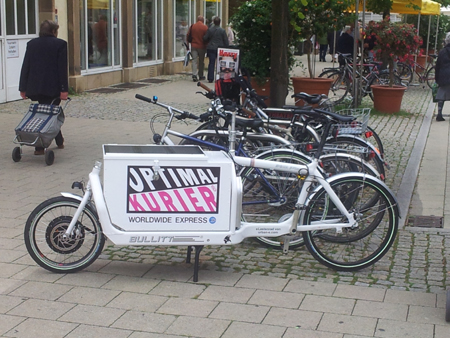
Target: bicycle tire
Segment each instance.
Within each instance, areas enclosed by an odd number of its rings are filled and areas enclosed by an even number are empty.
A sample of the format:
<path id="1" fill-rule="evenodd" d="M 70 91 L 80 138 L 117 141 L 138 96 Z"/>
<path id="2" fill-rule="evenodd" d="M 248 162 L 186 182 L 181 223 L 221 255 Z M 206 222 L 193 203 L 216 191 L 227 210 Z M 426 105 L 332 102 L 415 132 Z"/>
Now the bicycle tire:
<path id="1" fill-rule="evenodd" d="M 434 84 L 436 83 L 435 76 L 435 66 L 433 66 L 427 71 L 426 76 L 426 80 L 428 87 L 432 89 Z"/>
<path id="2" fill-rule="evenodd" d="M 379 176 L 378 172 L 369 164 L 357 157 L 346 154 L 328 154 L 320 158 L 325 175 L 330 176 L 345 172 L 363 172 L 371 175 L 375 177 Z M 273 248 L 278 250 L 283 248 L 283 236 L 279 237 L 256 237 L 255 239 L 262 244 L 267 247 Z M 272 221 L 282 221 L 288 218 L 292 212 L 292 208 L 298 198 L 298 194 L 290 197 L 291 204 L 285 206 L 288 210 L 279 211 L 278 219 L 272 219 Z M 295 249 L 304 245 L 304 240 L 302 235 L 299 231 L 298 235 L 291 238 L 290 242 L 289 249 Z M 245 186 L 245 175 L 251 174 L 251 168 L 247 168 L 246 172 L 243 177 L 243 185 L 244 187 L 243 200 L 245 204 L 246 195 L 250 194 L 251 189 L 256 189 L 256 185 L 250 186 Z M 244 203 L 243 208 L 243 221 L 252 221 L 248 218 L 245 218 L 245 214 L 248 210 Z M 299 163 L 304 164 L 310 162 L 309 158 L 300 158 Z M 272 160 L 273 158 L 269 153 L 264 156 L 258 158 L 260 158 Z M 261 201 L 268 196 L 261 196 Z M 261 205 L 268 204 L 265 200 Z M 290 157 L 292 155 L 286 154 Z"/>
<path id="3" fill-rule="evenodd" d="M 398 228 L 399 215 L 397 203 L 392 193 L 381 181 L 363 174 L 347 174 L 329 181 L 331 187 L 337 194 L 341 200 L 350 192 L 357 190 L 357 196 L 352 206 L 352 210 L 358 222 L 358 228 L 343 228 L 341 234 L 337 234 L 335 229 L 302 232 L 306 246 L 315 259 L 324 265 L 335 270 L 344 271 L 354 271 L 362 269 L 375 263 L 385 255 L 395 240 Z M 303 223 L 308 225 L 317 220 L 330 219 L 345 219 L 331 202 L 324 188 L 320 187 L 313 194 L 310 199 L 305 212 Z M 364 203 L 364 199 L 367 195 L 371 199 L 377 196 L 377 203 L 369 209 Z M 338 236 L 342 238 L 340 241 L 327 239 L 327 233 L 334 237 Z M 324 211 L 323 206 L 327 202 L 328 209 Z"/>
<path id="4" fill-rule="evenodd" d="M 248 167 L 241 170 L 240 175 L 242 178 L 243 191 L 242 220 L 245 222 L 262 222 L 261 218 L 266 222 L 278 222 L 283 220 L 292 213 L 300 191 L 298 184 L 298 179 L 296 175 L 290 173 Z M 305 164 L 310 162 L 310 158 L 298 152 L 280 149 L 276 149 L 261 154 L 255 158 L 274 161 L 282 161 L 286 163 Z M 256 240 L 264 245 L 272 248 L 281 249 L 283 241 L 283 236 L 279 237 L 256 237 Z M 299 236 L 294 238 L 289 245 L 292 250 L 303 245 L 303 239 L 299 233 Z M 277 197 L 265 181 L 266 180 L 276 191 Z"/>
<path id="5" fill-rule="evenodd" d="M 413 81 L 414 73 L 411 67 L 407 64 L 403 62 L 397 62 L 396 70 L 395 70 L 397 74 L 400 78 L 401 80 L 403 85 L 407 86 Z"/>
<path id="6" fill-rule="evenodd" d="M 334 99 L 335 104 L 342 102 L 350 90 L 350 85 L 349 81 L 345 76 L 345 72 L 336 69 L 330 69 L 332 70 L 327 70 L 321 73 L 318 77 L 333 78 L 334 80 L 331 85 L 329 97 Z"/>
<path id="7" fill-rule="evenodd" d="M 34 261 L 42 267 L 52 272 L 61 273 L 71 273 L 84 269 L 95 261 L 101 253 L 104 246 L 105 240 L 97 214 L 95 210 L 89 205 L 86 205 L 75 226 L 74 231 L 76 237 L 68 238 L 63 238 L 63 235 L 80 203 L 77 199 L 60 196 L 45 201 L 37 206 L 33 211 L 28 218 L 25 226 L 24 235 L 25 244 L 28 252 Z"/>

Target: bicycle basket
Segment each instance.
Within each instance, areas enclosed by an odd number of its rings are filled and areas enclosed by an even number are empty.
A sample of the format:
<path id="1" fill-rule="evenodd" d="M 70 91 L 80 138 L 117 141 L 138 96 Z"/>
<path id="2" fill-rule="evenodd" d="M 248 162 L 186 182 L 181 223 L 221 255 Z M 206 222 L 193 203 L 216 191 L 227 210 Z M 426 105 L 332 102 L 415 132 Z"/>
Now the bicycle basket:
<path id="1" fill-rule="evenodd" d="M 338 114 L 348 116 L 353 116 L 356 118 L 354 121 L 347 123 L 341 123 L 337 124 L 340 134 L 360 134 L 365 132 L 367 127 L 370 115 L 371 108 L 354 108 L 352 109 L 343 109 L 335 112 Z"/>

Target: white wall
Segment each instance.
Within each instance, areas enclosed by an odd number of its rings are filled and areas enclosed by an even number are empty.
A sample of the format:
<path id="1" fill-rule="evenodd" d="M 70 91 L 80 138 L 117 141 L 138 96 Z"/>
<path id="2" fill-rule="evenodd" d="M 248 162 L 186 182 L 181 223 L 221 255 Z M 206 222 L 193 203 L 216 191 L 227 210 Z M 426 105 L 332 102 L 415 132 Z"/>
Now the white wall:
<path id="1" fill-rule="evenodd" d="M 57 19 L 59 26 L 60 26 L 58 32 L 58 38 L 60 38 L 66 41 L 68 41 L 68 27 L 67 22 L 68 24 L 67 13 L 67 1 L 65 0 L 55 0 L 55 10 L 57 10 L 57 16 L 55 16 L 55 20 Z"/>

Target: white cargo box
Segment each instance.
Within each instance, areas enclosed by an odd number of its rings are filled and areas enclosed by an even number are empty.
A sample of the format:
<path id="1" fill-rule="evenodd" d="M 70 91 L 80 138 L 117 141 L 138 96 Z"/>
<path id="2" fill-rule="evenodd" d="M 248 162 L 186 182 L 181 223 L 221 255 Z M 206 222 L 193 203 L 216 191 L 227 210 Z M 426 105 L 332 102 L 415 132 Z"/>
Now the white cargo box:
<path id="1" fill-rule="evenodd" d="M 236 179 L 235 166 L 231 159 L 223 152 L 205 152 L 197 146 L 123 145 L 103 145 L 104 169 L 104 194 L 112 224 L 123 231 L 155 232 L 192 231 L 230 231 L 237 221 L 230 219 L 231 201 L 233 195 L 232 186 Z"/>

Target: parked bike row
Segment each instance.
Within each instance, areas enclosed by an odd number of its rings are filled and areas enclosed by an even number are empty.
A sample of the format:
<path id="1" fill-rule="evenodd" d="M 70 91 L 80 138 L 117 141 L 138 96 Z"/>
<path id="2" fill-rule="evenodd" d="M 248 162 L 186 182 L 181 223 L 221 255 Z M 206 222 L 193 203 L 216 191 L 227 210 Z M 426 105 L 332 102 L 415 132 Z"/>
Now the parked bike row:
<path id="1" fill-rule="evenodd" d="M 245 77 L 236 76 L 241 89 L 242 105 L 225 99 L 199 82 L 211 104 L 206 113 L 193 114 L 162 103 L 157 99 L 136 94 L 136 98 L 166 109 L 167 122 L 162 133 L 156 133 L 154 123 L 161 115 L 154 116 L 150 122 L 155 145 L 103 145 L 103 186 L 100 181 L 102 163 L 96 163 L 87 183 L 75 182 L 74 186 L 82 189 L 82 194 L 65 193 L 40 204 L 29 216 L 25 230 L 25 242 L 29 253 L 39 265 L 53 272 L 74 272 L 89 266 L 101 253 L 106 238 L 118 245 L 183 245 L 188 247 L 188 262 L 195 247 L 194 281 L 198 281 L 199 255 L 204 245 L 233 245 L 251 237 L 268 246 L 286 252 L 304 245 L 319 262 L 333 269 L 347 271 L 358 270 L 373 264 L 384 256 L 394 242 L 398 228 L 399 212 L 396 198 L 384 182 L 387 167 L 381 139 L 369 125 L 370 108 L 338 108 L 342 101 L 330 99 L 322 95 L 295 94 L 295 99 L 304 102 L 303 106 L 287 106 L 281 109 L 268 108 L 261 97 L 256 94 Z M 201 122 L 195 132 L 186 135 L 170 128 L 174 120 L 194 119 Z"/>

